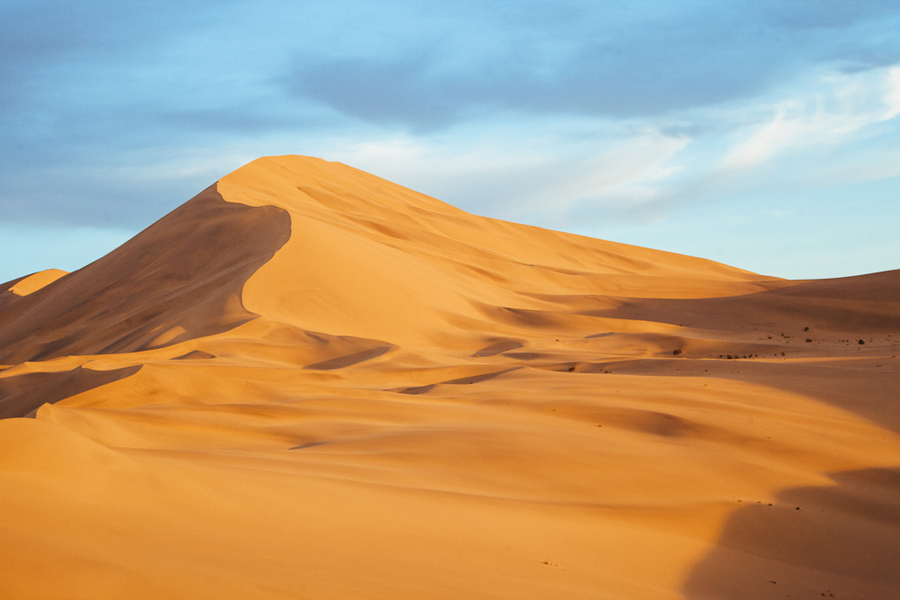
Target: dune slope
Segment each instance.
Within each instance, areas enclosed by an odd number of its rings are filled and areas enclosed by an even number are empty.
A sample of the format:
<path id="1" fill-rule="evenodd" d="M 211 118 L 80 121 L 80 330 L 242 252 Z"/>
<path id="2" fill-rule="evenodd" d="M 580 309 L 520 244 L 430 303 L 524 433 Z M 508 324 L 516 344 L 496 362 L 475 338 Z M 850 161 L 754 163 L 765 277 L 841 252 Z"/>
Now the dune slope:
<path id="1" fill-rule="evenodd" d="M 290 236 L 290 221 L 285 212 L 273 207 L 252 208 L 225 202 L 212 186 L 110 254 L 75 273 L 68 274 L 26 295 L 0 315 L 0 365 L 78 354 L 126 352 L 159 346 L 227 329 L 252 317 L 239 300 L 242 285 L 248 276 L 268 260 Z M 14 293 L 35 275 L 9 288 Z"/>
<path id="2" fill-rule="evenodd" d="M 0 596 L 14 598 L 691 598 L 892 598 L 900 596 L 895 558 L 900 552 L 900 271 L 829 281 L 787 282 L 699 259 L 478 217 L 350 167 L 307 157 L 269 157 L 233 172 L 111 254 L 77 272 L 10 281 L 0 293 L 0 413 L 0 423 Z"/>

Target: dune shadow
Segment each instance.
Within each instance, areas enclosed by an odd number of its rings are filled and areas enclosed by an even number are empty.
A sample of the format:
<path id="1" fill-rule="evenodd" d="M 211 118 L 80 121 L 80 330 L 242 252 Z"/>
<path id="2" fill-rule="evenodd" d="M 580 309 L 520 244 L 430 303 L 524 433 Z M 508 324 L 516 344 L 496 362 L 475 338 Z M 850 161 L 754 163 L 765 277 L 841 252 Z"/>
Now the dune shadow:
<path id="1" fill-rule="evenodd" d="M 754 600 L 770 598 L 808 598 L 877 599 L 900 598 L 900 467 L 894 466 L 828 473 L 835 485 L 786 488 L 777 493 L 772 505 L 745 497 L 726 522 L 714 548 L 690 569 L 680 591 L 690 600 Z M 807 282 L 746 296 L 695 300 L 631 300 L 606 315 L 666 322 L 720 332 L 724 341 L 733 332 L 823 329 L 855 339 L 853 334 L 867 332 L 883 335 L 900 330 L 900 270 L 844 279 Z M 700 361 L 668 364 L 658 360 L 629 362 L 615 367 L 635 374 L 690 375 L 732 379 L 788 391 L 861 416 L 894 433 L 900 433 L 900 405 L 897 401 L 896 366 L 875 355 L 861 362 L 855 354 L 835 344 L 835 356 L 789 361 Z"/>
<path id="2" fill-rule="evenodd" d="M 71 371 L 44 373 L 29 373 L 17 376 L 0 378 L 0 419 L 7 418 L 31 416 L 41 406 L 46 403 L 52 404 L 64 399 L 84 392 L 128 377 L 138 372 L 142 366 L 137 365 L 129 367 L 106 371 L 96 371 L 79 367 Z"/>
<path id="3" fill-rule="evenodd" d="M 789 488 L 779 493 L 772 505 L 747 501 L 727 522 L 714 549 L 691 569 L 681 590 L 689 600 L 725 599 L 732 600 L 756 600 L 768 598 L 828 598 L 883 599 L 900 597 L 900 468 L 878 468 L 831 474 L 835 486 Z"/>
<path id="4" fill-rule="evenodd" d="M 330 443 L 327 441 L 320 441 L 316 442 L 310 442 L 288 448 L 291 450 L 299 450 L 311 448 L 320 446 Z"/>
<path id="5" fill-rule="evenodd" d="M 398 393 L 410 395 L 420 395 L 426 393 L 434 388 L 435 384 L 427 384 L 429 385 L 410 387 L 400 388 L 389 390 Z"/>
<path id="6" fill-rule="evenodd" d="M 815 328 L 865 333 L 873 330 L 900 329 L 900 313 L 897 309 L 900 298 L 900 270 L 839 279 L 802 282 L 764 291 L 736 296 L 690 299 L 648 298 L 622 298 L 617 307 L 579 312 L 587 316 L 641 320 L 665 323 L 694 328 L 728 331 L 776 331 L 801 325 Z"/>
<path id="7" fill-rule="evenodd" d="M 213 354 L 200 350 L 194 350 L 182 355 L 173 358 L 172 360 L 185 360 L 208 359 L 212 359 L 217 357 Z"/>
<path id="8" fill-rule="evenodd" d="M 506 373 L 520 369 L 522 367 L 515 367 L 507 369 L 447 380 L 438 383 L 419 386 L 399 388 L 395 388 L 388 391 L 409 395 L 419 395 L 424 394 L 430 391 L 437 385 L 467 385 L 474 384 L 490 380 Z"/>
<path id="9" fill-rule="evenodd" d="M 382 346 L 367 350 L 338 357 L 308 365 L 302 368 L 312 370 L 334 370 L 350 366 L 379 357 L 391 350 L 391 346 Z"/>
<path id="10" fill-rule="evenodd" d="M 488 357 L 497 355 L 505 352 L 524 347 L 521 341 L 508 339 L 495 342 L 479 350 L 472 355 L 472 357 Z"/>
<path id="11" fill-rule="evenodd" d="M 483 382 L 494 378 L 501 375 L 518 369 L 522 367 L 513 367 L 513 368 L 482 374 L 458 378 L 441 382 L 442 384 L 455 385 L 465 385 Z"/>
<path id="12" fill-rule="evenodd" d="M 0 364 L 15 364 L 70 355 L 125 353 L 171 345 L 190 339 L 225 332 L 258 316 L 242 307 L 241 295 L 245 282 L 291 238 L 291 217 L 285 210 L 272 206 L 255 207 L 224 201 L 214 184 L 104 257 L 24 297 L 0 313 Z"/>
<path id="13" fill-rule="evenodd" d="M 796 363 L 759 360 L 702 360 L 657 358 L 653 357 L 632 360 L 602 361 L 591 363 L 563 363 L 543 367 L 554 370 L 566 370 L 569 365 L 576 364 L 578 373 L 608 373 L 654 377 L 711 377 L 745 382 L 756 385 L 763 384 L 769 387 L 796 394 L 851 412 L 900 435 L 900 404 L 897 400 L 896 383 L 896 370 L 871 369 L 867 372 L 843 367 L 839 362 L 811 359 Z"/>

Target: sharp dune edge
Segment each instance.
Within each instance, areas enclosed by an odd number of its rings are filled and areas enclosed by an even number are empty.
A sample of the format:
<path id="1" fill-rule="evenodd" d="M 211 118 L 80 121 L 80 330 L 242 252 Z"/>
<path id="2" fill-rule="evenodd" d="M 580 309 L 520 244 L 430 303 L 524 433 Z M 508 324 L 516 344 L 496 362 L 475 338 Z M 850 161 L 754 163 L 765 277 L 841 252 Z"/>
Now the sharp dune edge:
<path id="1" fill-rule="evenodd" d="M 75 273 L 45 272 L 0 285 L 0 418 L 0 495 L 0 598 L 409 598 L 624 599 L 899 598 L 900 584 L 900 271 L 825 281 L 795 282 L 766 277 L 713 262 L 478 217 L 341 164 L 303 157 L 270 157 L 235 171 L 107 256 Z"/>

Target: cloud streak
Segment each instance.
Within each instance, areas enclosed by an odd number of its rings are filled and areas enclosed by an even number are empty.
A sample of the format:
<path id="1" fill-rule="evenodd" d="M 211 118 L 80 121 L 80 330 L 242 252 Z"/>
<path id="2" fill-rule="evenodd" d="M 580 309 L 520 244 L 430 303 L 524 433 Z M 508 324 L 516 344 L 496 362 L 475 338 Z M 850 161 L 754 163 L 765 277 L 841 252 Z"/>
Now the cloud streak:
<path id="1" fill-rule="evenodd" d="M 821 76 L 819 89 L 812 90 L 803 96 L 787 99 L 773 107 L 774 115 L 766 122 L 746 128 L 745 138 L 733 147 L 723 161 L 723 168 L 739 170 L 753 167 L 788 151 L 799 151 L 822 145 L 837 145 L 875 125 L 893 120 L 900 112 L 897 102 L 897 87 L 900 80 L 900 67 L 892 66 L 853 74 L 833 73 Z"/>

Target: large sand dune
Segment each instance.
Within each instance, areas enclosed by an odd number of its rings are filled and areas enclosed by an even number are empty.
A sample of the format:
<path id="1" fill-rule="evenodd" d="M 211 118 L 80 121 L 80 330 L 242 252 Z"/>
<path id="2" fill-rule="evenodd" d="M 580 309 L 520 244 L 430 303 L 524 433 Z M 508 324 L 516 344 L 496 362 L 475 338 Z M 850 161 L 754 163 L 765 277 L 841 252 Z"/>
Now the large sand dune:
<path id="1" fill-rule="evenodd" d="M 74 273 L 46 272 L 0 285 L 0 418 L 0 432 L 0 598 L 378 598 L 655 599 L 899 598 L 900 579 L 900 271 L 826 281 L 789 282 L 698 259 L 478 217 L 344 165 L 303 157 L 262 158 L 232 173 L 104 258 Z"/>

